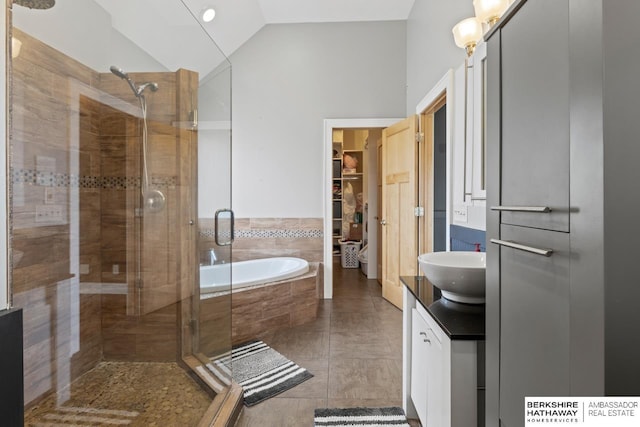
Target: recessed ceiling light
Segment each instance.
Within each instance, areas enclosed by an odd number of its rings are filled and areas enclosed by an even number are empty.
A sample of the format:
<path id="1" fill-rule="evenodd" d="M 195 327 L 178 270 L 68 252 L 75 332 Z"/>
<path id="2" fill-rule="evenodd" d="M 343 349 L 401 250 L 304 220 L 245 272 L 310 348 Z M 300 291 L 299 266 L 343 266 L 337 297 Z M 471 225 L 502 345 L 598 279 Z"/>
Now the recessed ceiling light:
<path id="1" fill-rule="evenodd" d="M 216 13 L 214 9 L 210 7 L 205 8 L 202 13 L 202 18 L 204 22 L 211 22 L 214 18 Z"/>

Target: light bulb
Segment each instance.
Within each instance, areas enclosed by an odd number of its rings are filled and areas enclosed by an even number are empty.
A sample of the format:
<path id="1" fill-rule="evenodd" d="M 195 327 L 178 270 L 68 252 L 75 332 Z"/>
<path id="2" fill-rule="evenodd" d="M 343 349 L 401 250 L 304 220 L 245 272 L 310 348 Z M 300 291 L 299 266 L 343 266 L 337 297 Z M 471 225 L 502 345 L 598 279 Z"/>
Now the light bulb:
<path id="1" fill-rule="evenodd" d="M 482 24 L 474 17 L 461 20 L 452 30 L 455 42 L 458 47 L 466 49 L 468 55 L 472 54 L 478 41 L 482 38 Z"/>
<path id="2" fill-rule="evenodd" d="M 480 22 L 487 23 L 490 27 L 494 25 L 497 20 L 499 19 L 509 6 L 509 0 L 474 0 L 473 4 L 476 16 Z"/>
<path id="3" fill-rule="evenodd" d="M 211 22 L 214 18 L 216 14 L 215 10 L 211 7 L 207 7 L 209 8 L 204 9 L 202 13 L 202 20 L 205 22 Z"/>

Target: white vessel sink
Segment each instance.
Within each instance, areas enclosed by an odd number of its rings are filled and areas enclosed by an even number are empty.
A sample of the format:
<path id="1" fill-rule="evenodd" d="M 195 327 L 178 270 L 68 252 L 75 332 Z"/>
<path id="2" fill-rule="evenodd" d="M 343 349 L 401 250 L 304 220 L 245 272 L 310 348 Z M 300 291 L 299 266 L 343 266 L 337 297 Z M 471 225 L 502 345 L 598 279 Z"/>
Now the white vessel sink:
<path id="1" fill-rule="evenodd" d="M 453 301 L 471 304 L 483 304 L 485 300 L 485 284 L 486 254 L 482 252 L 464 252 L 432 252 L 423 254 L 418 257 L 420 267 L 428 280 L 442 291 L 442 296 Z"/>

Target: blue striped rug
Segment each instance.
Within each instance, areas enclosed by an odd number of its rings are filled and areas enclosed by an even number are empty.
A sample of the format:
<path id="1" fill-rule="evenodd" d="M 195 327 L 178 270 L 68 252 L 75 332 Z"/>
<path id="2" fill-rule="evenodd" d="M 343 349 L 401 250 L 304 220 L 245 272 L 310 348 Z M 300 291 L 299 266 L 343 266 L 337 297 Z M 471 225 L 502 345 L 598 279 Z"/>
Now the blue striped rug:
<path id="1" fill-rule="evenodd" d="M 261 341 L 255 340 L 238 345 L 233 348 L 231 356 L 231 369 L 234 380 L 244 388 L 244 405 L 252 406 L 287 390 L 313 377 L 306 369 L 299 366 Z"/>
<path id="2" fill-rule="evenodd" d="M 398 407 L 387 407 L 383 408 L 329 408 L 315 409 L 314 418 L 314 427 L 339 427 L 343 426 L 356 427 L 386 427 L 390 426 L 399 427 L 410 427 L 402 408 Z"/>

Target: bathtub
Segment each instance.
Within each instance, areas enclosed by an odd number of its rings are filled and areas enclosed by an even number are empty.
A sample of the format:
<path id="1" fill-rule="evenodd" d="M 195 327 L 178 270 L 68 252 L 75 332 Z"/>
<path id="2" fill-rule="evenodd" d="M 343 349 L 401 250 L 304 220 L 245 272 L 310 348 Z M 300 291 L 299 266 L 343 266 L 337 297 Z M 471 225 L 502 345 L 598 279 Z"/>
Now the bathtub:
<path id="1" fill-rule="evenodd" d="M 245 287 L 279 281 L 295 277 L 309 272 L 309 265 L 307 261 L 303 259 L 290 257 L 276 257 L 236 262 L 231 263 L 231 269 L 229 269 L 229 264 L 219 264 L 200 267 L 200 294 L 207 294 L 222 291 L 229 291 L 229 279 L 231 279 L 233 291 Z"/>

